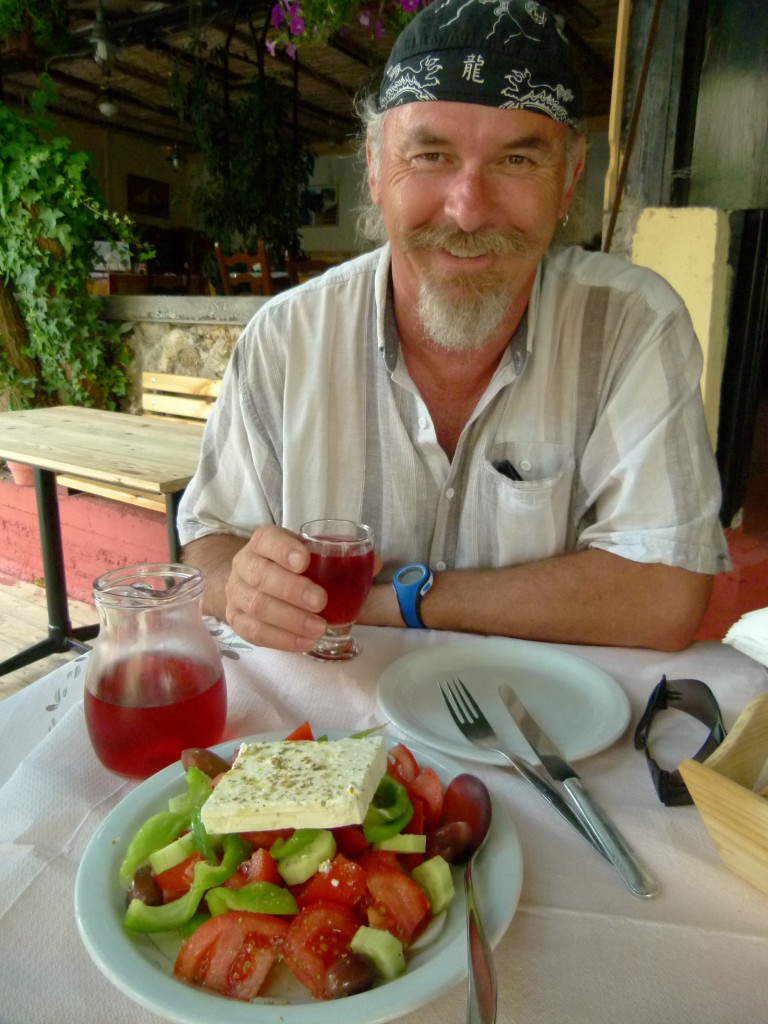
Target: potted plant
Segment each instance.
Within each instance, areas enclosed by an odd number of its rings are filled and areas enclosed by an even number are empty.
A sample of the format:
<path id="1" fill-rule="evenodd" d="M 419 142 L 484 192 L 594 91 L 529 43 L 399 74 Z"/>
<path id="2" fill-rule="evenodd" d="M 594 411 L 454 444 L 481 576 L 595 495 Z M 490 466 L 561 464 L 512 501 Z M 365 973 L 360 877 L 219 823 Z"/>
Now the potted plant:
<path id="1" fill-rule="evenodd" d="M 44 117 L 46 103 L 56 98 L 53 83 L 44 75 L 31 104 L 36 116 L 28 119 L 0 103 L 0 220 L 4 226 L 0 256 L 0 406 L 17 408 L 37 404 L 80 404 L 114 408 L 126 391 L 125 369 L 130 355 L 122 342 L 118 326 L 102 321 L 100 299 L 86 292 L 94 261 L 96 240 L 137 245 L 133 223 L 107 210 L 88 168 L 90 156 L 73 150 L 67 137 L 56 135 L 53 124 Z"/>

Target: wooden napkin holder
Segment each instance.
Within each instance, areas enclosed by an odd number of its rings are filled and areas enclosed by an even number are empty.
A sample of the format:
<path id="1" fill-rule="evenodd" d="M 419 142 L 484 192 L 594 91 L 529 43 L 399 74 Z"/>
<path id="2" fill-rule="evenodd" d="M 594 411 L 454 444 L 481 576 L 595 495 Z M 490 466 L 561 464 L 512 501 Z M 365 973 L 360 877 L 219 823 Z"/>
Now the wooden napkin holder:
<path id="1" fill-rule="evenodd" d="M 768 789 L 763 791 L 765 796 L 754 790 L 768 759 L 768 692 L 755 699 L 744 709 L 721 745 L 702 763 L 687 759 L 679 765 L 679 770 L 724 865 L 768 896 Z"/>

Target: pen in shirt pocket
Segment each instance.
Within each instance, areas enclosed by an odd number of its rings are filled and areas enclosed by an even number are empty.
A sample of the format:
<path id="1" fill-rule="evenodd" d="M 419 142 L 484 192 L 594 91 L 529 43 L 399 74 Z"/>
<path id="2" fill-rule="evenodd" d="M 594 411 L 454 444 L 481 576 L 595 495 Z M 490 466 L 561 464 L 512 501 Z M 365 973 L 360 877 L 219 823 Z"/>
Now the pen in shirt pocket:
<path id="1" fill-rule="evenodd" d="M 494 468 L 503 475 L 508 478 L 515 481 L 521 481 L 523 479 L 510 461 L 506 459 L 499 462 L 494 463 Z"/>

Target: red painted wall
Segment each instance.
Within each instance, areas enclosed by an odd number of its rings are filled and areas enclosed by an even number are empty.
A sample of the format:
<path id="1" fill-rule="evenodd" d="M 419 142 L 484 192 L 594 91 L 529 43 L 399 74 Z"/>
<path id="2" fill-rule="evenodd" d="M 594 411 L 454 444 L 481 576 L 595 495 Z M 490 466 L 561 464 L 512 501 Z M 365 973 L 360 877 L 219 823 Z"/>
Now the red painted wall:
<path id="1" fill-rule="evenodd" d="M 167 562 L 169 558 L 166 518 L 163 514 L 89 495 L 68 495 L 65 489 L 59 488 L 59 504 L 68 595 L 78 600 L 91 602 L 92 583 L 101 572 L 127 565 L 149 562 Z M 0 481 L 0 571 L 20 580 L 33 581 L 43 575 L 34 487 L 19 487 L 12 482 Z"/>

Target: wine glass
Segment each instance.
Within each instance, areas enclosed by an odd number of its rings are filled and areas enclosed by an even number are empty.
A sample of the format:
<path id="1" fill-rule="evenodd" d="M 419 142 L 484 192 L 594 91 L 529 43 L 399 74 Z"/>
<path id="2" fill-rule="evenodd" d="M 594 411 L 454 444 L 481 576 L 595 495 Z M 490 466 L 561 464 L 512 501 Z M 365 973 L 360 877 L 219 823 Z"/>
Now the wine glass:
<path id="1" fill-rule="evenodd" d="M 326 633 L 317 640 L 309 654 L 321 660 L 334 661 L 351 659 L 360 653 L 360 647 L 351 635 L 351 627 L 359 614 L 372 583 L 374 566 L 373 532 L 370 527 L 353 521 L 336 519 L 317 519 L 300 526 L 300 535 L 310 554 L 310 563 L 305 573 L 313 581 L 325 589 L 328 595 L 328 602 L 322 614 L 327 623 Z"/>

